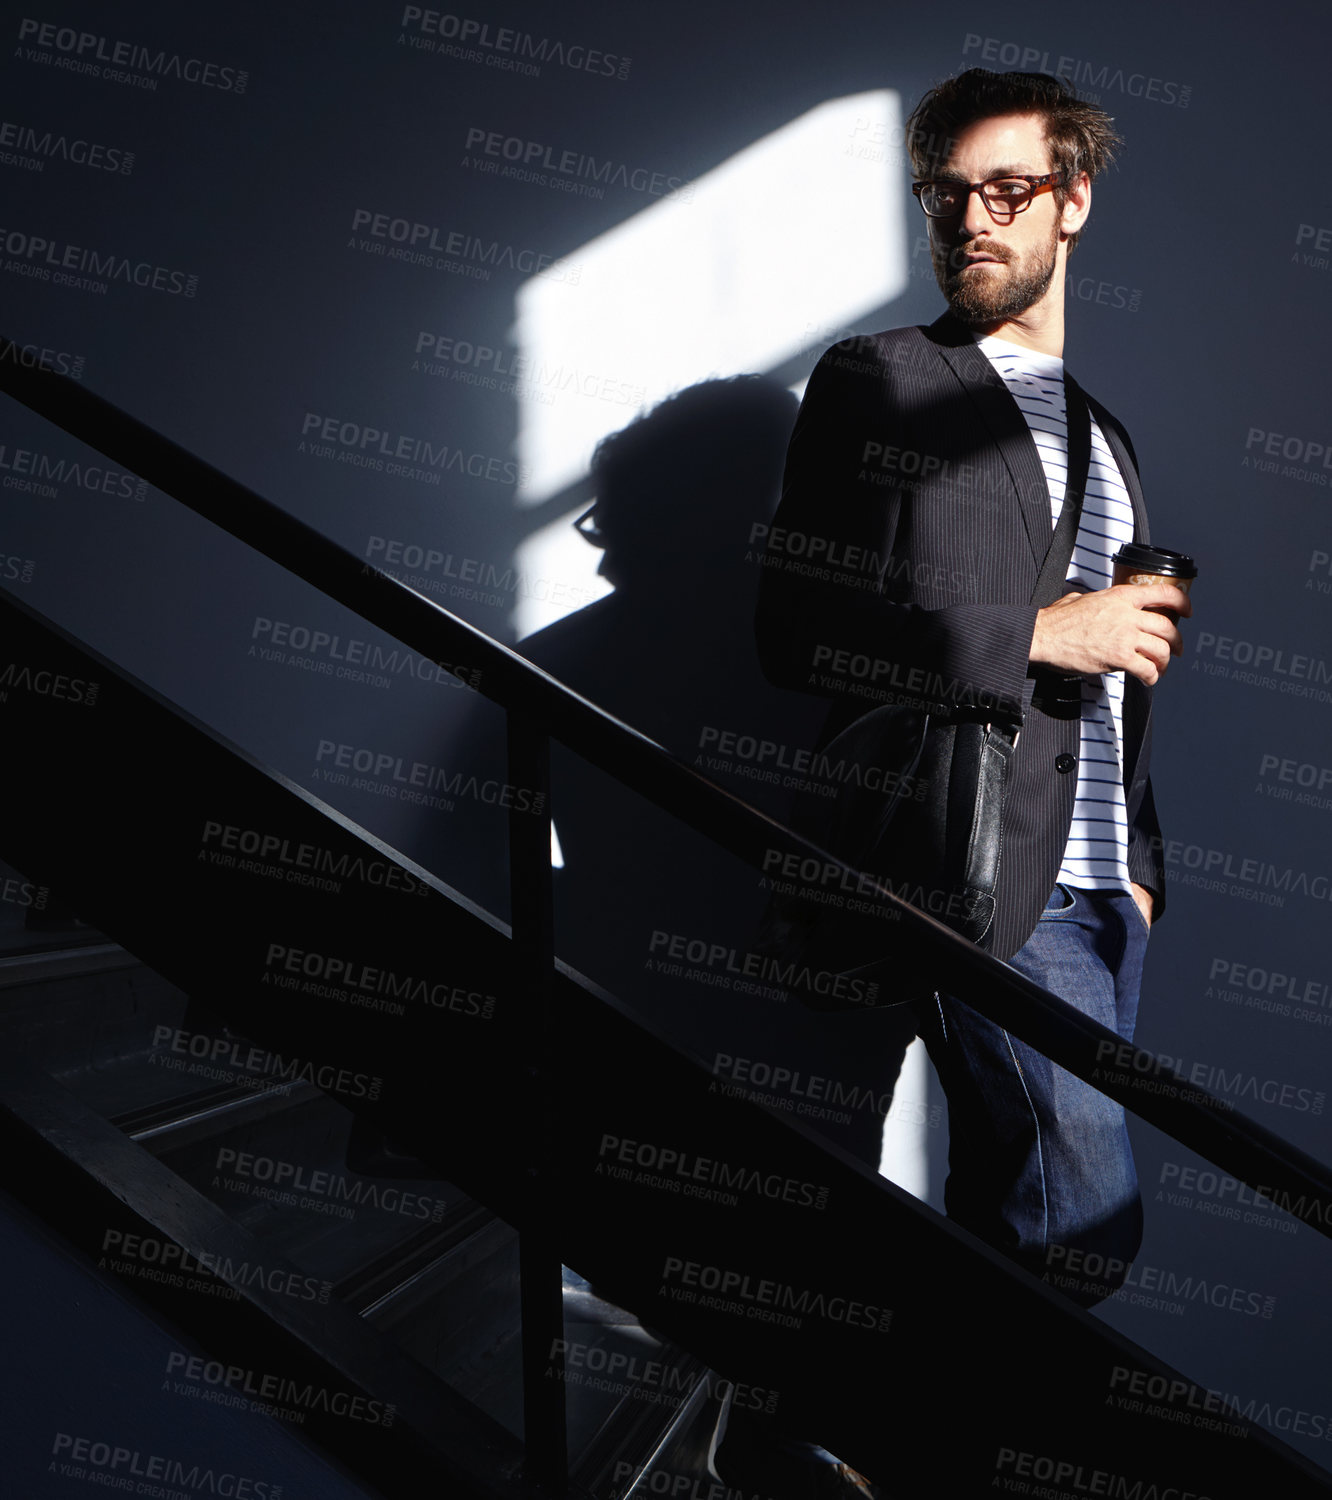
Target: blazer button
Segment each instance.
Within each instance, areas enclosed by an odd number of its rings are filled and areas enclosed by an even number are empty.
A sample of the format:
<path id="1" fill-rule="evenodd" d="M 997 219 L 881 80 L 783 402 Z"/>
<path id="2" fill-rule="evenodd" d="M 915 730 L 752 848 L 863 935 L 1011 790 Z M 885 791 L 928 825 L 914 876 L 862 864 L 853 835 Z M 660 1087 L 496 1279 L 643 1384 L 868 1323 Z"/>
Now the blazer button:
<path id="1" fill-rule="evenodd" d="M 1077 763 L 1077 759 L 1074 755 L 1067 753 L 1060 753 L 1055 760 L 1055 769 L 1060 773 L 1067 773 L 1074 769 Z"/>

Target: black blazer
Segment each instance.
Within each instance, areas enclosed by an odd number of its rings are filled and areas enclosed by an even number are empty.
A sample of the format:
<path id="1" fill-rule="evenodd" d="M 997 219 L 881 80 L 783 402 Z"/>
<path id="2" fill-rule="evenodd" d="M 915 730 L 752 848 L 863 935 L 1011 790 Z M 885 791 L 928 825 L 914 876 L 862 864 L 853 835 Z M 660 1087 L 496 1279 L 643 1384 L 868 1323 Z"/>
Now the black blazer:
<path id="1" fill-rule="evenodd" d="M 1056 717 L 1031 702 L 1037 680 L 1027 662 L 1037 609 L 1029 601 L 1052 534 L 1050 495 L 1036 447 L 1016 402 L 967 329 L 945 314 L 937 323 L 848 339 L 826 351 L 811 376 L 788 451 L 782 499 L 769 533 L 759 594 L 757 637 L 764 671 L 773 682 L 834 699 L 822 742 L 883 701 L 927 702 L 979 708 L 1022 725 L 1005 796 L 1002 858 L 990 952 L 1007 959 L 1028 939 L 1053 887 L 1071 826 L 1080 735 L 1077 717 Z M 1125 780 L 1131 878 L 1154 892 L 1154 917 L 1164 910 L 1165 886 L 1160 836 L 1149 780 L 1151 690 L 1129 673 L 1124 698 Z M 1149 539 L 1137 467 L 1127 435 L 1112 415 L 1087 398 L 1123 474 L 1134 507 L 1136 540 Z"/>

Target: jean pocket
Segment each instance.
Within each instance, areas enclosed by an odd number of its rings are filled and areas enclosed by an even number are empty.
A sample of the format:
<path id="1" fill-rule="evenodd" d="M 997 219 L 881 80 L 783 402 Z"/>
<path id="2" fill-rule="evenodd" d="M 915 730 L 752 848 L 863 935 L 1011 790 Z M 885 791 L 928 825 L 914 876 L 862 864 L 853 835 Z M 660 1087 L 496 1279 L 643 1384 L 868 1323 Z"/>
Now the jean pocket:
<path id="1" fill-rule="evenodd" d="M 1064 885 L 1057 883 L 1052 891 L 1042 915 L 1043 918 L 1059 917 L 1072 911 L 1076 903 L 1073 893 Z"/>
<path id="2" fill-rule="evenodd" d="M 1145 936 L 1150 936 L 1151 924 L 1141 910 L 1135 898 L 1130 894 L 1128 899 L 1133 911 L 1135 917 L 1142 927 Z"/>

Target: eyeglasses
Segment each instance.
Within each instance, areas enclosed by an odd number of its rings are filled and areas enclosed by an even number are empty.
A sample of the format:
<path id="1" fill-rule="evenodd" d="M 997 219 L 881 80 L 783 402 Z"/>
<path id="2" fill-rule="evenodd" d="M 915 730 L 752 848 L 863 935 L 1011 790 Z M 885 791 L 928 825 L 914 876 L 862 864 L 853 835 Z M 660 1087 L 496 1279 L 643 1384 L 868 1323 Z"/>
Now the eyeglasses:
<path id="1" fill-rule="evenodd" d="M 574 528 L 584 540 L 595 546 L 604 548 L 606 544 L 605 534 L 598 527 L 596 517 L 599 502 L 596 500 L 572 523 Z"/>
<path id="2" fill-rule="evenodd" d="M 1064 173 L 1058 171 L 1039 176 L 1004 176 L 972 184 L 950 179 L 928 180 L 913 183 L 912 189 L 926 215 L 933 218 L 947 218 L 962 213 L 972 192 L 980 192 L 990 214 L 998 222 L 1005 223 L 1028 207 L 1034 195 L 1062 184 Z"/>

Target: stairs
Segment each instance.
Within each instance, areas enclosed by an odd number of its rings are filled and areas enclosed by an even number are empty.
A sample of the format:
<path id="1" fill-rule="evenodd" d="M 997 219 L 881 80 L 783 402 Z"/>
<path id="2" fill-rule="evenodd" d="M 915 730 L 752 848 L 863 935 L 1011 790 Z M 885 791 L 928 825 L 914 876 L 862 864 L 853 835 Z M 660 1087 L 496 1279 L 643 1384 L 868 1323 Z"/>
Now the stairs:
<path id="1" fill-rule="evenodd" d="M 10 957 L 0 962 L 0 1035 L 10 1067 L 9 1100 L 26 1099 L 29 1126 L 57 1119 L 108 1147 L 117 1134 L 169 1173 L 178 1202 L 186 1189 L 227 1217 L 247 1258 L 185 1251 L 167 1227 L 145 1218 L 131 1228 L 66 1220 L 89 1260 L 125 1291 L 141 1294 L 169 1279 L 182 1281 L 181 1295 L 225 1309 L 235 1301 L 235 1281 L 261 1285 L 304 1307 L 344 1309 L 373 1334 L 386 1369 L 401 1355 L 413 1363 L 408 1388 L 448 1406 L 471 1431 L 488 1434 L 490 1460 L 515 1477 L 523 1459 L 518 1236 L 509 1225 L 424 1164 L 392 1152 L 377 1132 L 358 1125 L 337 1087 L 358 1096 L 382 1082 L 345 1071 L 326 1077 L 332 1091 L 276 1070 L 284 1060 L 228 1029 L 118 946 L 104 941 Z M 644 1330 L 631 1315 L 601 1300 L 579 1276 L 565 1270 L 565 1337 L 576 1362 L 566 1386 L 572 1493 L 607 1494 L 608 1475 L 632 1476 L 680 1423 L 681 1411 L 715 1420 L 717 1383 L 696 1359 Z M 523 1494 L 521 1483 L 490 1489 L 490 1475 L 471 1475 L 477 1494 Z M 647 1391 L 623 1375 L 651 1365 L 656 1385 Z M 363 1478 L 384 1480 L 377 1466 Z"/>

